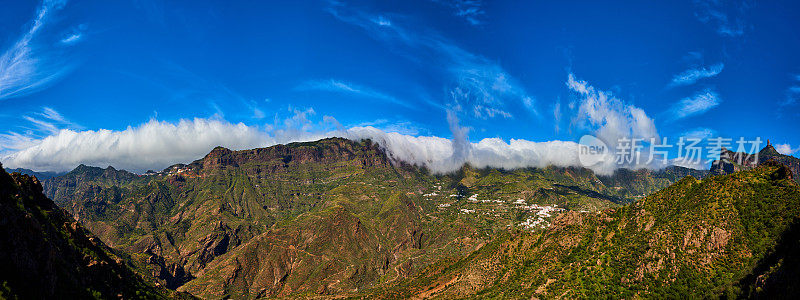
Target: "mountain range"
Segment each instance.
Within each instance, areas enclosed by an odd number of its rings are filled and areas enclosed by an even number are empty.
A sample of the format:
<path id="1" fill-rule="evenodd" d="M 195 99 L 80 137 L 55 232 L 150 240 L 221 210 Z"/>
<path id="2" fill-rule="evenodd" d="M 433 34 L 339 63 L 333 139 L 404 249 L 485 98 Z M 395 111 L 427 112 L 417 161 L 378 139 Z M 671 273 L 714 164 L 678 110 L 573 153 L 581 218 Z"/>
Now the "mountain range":
<path id="1" fill-rule="evenodd" d="M 187 294 L 180 294 L 154 285 L 152 281 L 143 279 L 128 264 L 122 255 L 110 248 L 42 194 L 42 186 L 37 178 L 19 173 L 9 174 L 0 168 L 0 275 L 0 299 L 94 298 L 126 298 L 147 299 L 192 298 Z"/>
<path id="2" fill-rule="evenodd" d="M 796 279 L 797 219 L 800 215 L 796 158 L 779 154 L 769 145 L 761 151 L 759 163 L 732 164 L 728 151 L 707 171 L 675 167 L 658 170 L 621 170 L 604 177 L 584 168 L 479 169 L 466 165 L 453 174 L 434 174 L 423 168 L 392 160 L 379 145 L 368 140 L 331 139 L 238 151 L 218 147 L 197 161 L 139 175 L 127 171 L 81 165 L 65 174 L 43 180 L 42 192 L 100 241 L 149 286 L 159 286 L 204 298 L 319 297 L 345 296 L 379 298 L 476 297 L 530 298 L 535 297 L 672 297 L 679 295 L 749 297 L 788 292 L 783 283 Z"/>

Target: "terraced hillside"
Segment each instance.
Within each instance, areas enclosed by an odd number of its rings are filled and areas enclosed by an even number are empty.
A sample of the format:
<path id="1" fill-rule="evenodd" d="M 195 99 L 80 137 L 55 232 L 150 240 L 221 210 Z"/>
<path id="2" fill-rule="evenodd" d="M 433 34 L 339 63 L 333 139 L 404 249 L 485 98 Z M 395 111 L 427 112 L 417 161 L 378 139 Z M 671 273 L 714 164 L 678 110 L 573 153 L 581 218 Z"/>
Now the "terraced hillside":
<path id="1" fill-rule="evenodd" d="M 180 164 L 142 176 L 119 170 L 80 166 L 70 173 L 45 181 L 45 191 L 89 229 L 114 248 L 130 255 L 140 268 L 151 274 L 166 286 L 206 297 L 248 297 L 351 293 L 368 288 L 391 285 L 417 275 L 427 266 L 440 261 L 458 259 L 491 241 L 497 233 L 513 228 L 530 231 L 544 230 L 558 214 L 581 211 L 590 212 L 619 207 L 640 195 L 677 180 L 675 173 L 689 171 L 675 168 L 657 172 L 636 172 L 598 178 L 590 170 L 578 168 L 519 169 L 510 171 L 465 167 L 455 174 L 433 175 L 423 169 L 390 160 L 379 146 L 369 141 L 356 142 L 334 138 L 308 143 L 299 143 L 242 151 L 217 148 L 201 159 L 186 165 Z"/>

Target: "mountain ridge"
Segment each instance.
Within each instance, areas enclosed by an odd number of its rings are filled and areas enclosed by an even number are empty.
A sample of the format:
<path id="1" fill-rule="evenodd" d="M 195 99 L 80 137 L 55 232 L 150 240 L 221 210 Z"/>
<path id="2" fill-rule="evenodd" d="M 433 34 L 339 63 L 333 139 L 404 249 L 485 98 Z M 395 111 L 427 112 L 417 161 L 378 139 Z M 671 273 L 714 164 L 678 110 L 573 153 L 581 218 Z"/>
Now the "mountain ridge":
<path id="1" fill-rule="evenodd" d="M 160 172 L 126 177 L 122 170 L 82 167 L 61 178 L 48 179 L 45 189 L 79 220 L 115 248 L 133 255 L 138 266 L 167 286 L 209 297 L 221 297 L 226 295 L 275 296 L 307 292 L 333 294 L 394 282 L 415 274 L 423 267 L 455 253 L 465 254 L 490 239 L 493 233 L 509 226 L 529 226 L 531 231 L 546 225 L 550 215 L 565 210 L 597 210 L 621 205 L 674 182 L 680 174 L 691 172 L 677 167 L 661 170 L 620 171 L 618 175 L 598 177 L 589 169 L 552 167 L 505 170 L 488 168 L 476 169 L 466 165 L 454 174 L 434 175 L 424 169 L 391 160 L 380 146 L 368 140 L 357 142 L 338 137 L 317 141 L 235 151 L 218 146 L 202 158 L 186 164 L 174 164 Z M 311 242 L 327 236 L 364 241 L 362 247 L 332 251 L 325 243 Z M 231 268 L 243 259 L 260 255 L 272 266 Z M 328 271 L 314 275 L 315 257 L 326 257 Z M 361 228 L 356 231 L 337 231 L 314 223 L 341 223 L 344 227 Z M 323 276 L 313 285 L 297 276 Z M 345 258 L 342 253 L 358 253 L 359 261 Z M 553 205 L 552 213 L 537 215 L 537 211 Z M 290 261 L 299 257 L 307 257 L 301 265 Z M 262 273 L 277 266 L 280 272 Z M 283 247 L 275 247 L 275 241 L 285 241 Z M 296 239 L 297 234 L 308 238 Z"/>
<path id="2" fill-rule="evenodd" d="M 0 169 L 0 284 L 0 298 L 46 298 L 57 297 L 96 298 L 139 298 L 162 299 L 175 297 L 188 298 L 192 296 L 178 294 L 151 285 L 128 267 L 126 262 L 103 243 L 42 194 L 42 186 L 36 177 L 17 173 L 9 174 Z"/>
<path id="3" fill-rule="evenodd" d="M 702 181 L 716 182 L 733 175 L 708 176 L 708 171 L 671 167 L 660 170 L 619 170 L 611 175 L 599 176 L 587 168 L 567 167 L 526 168 L 510 170 L 488 168 L 478 169 L 466 165 L 453 174 L 434 175 L 422 168 L 392 161 L 380 146 L 368 140 L 360 141 L 332 138 L 323 140 L 236 151 L 217 146 L 201 159 L 141 175 L 117 169 L 82 166 L 63 176 L 45 181 L 45 190 L 79 221 L 116 250 L 128 254 L 135 267 L 164 286 L 207 298 L 241 297 L 245 298 L 362 295 L 362 291 L 383 291 L 372 295 L 409 295 L 405 289 L 429 278 L 432 268 L 460 269 L 447 264 L 490 254 L 497 249 L 511 250 L 505 241 L 516 236 L 552 236 L 554 240 L 569 241 L 575 232 L 563 228 L 591 220 L 598 230 L 605 227 L 597 218 L 627 219 L 632 208 L 666 190 L 686 188 Z M 778 168 L 768 176 L 772 181 L 792 178 L 792 171 L 775 161 L 762 163 L 758 168 Z M 501 270 L 509 265 L 490 263 Z M 490 276 L 470 271 L 468 276 Z"/>

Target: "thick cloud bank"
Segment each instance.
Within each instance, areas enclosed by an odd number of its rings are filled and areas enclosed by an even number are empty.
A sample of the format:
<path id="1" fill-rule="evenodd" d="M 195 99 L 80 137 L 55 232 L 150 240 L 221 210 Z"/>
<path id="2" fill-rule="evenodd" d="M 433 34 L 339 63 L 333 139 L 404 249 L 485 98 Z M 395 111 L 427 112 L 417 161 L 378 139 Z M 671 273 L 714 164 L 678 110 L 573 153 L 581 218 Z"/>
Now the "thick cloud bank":
<path id="1" fill-rule="evenodd" d="M 275 142 L 264 131 L 241 124 L 232 124 L 224 121 L 203 119 L 194 119 L 171 123 L 152 120 L 137 127 L 130 127 L 122 131 L 102 130 L 76 131 L 65 129 L 38 141 L 35 145 L 3 157 L 2 161 L 5 166 L 26 168 L 45 171 L 68 171 L 81 163 L 96 166 L 110 166 L 137 171 L 152 169 L 161 169 L 175 163 L 190 161 L 206 155 L 215 145 L 222 145 L 234 149 L 242 149 L 266 146 Z"/>
<path id="2" fill-rule="evenodd" d="M 384 147 L 392 158 L 420 166 L 424 166 L 437 173 L 448 173 L 456 170 L 466 163 L 476 167 L 491 167 L 507 169 L 530 167 L 545 167 L 549 165 L 562 166 L 580 166 L 577 154 L 577 143 L 560 141 L 538 142 L 517 139 L 513 139 L 508 143 L 500 139 L 494 138 L 484 139 L 477 143 L 468 143 L 461 147 L 457 141 L 436 137 L 423 136 L 415 137 L 392 132 L 388 133 L 372 127 L 357 127 L 346 130 L 346 137 L 356 140 L 370 138 Z"/>
<path id="3" fill-rule="evenodd" d="M 324 132 L 281 132 L 273 136 L 259 128 L 242 124 L 234 124 L 220 120 L 196 119 L 171 123 L 152 120 L 139 126 L 119 131 L 106 130 L 86 131 L 62 130 L 53 135 L 34 142 L 33 146 L 9 154 L 1 159 L 6 167 L 20 167 L 43 171 L 67 171 L 82 163 L 97 166 L 109 166 L 140 172 L 149 169 L 160 170 L 172 164 L 189 162 L 202 157 L 214 147 L 219 145 L 233 149 L 249 149 L 296 141 L 307 141 L 336 136 L 356 140 L 371 139 L 380 144 L 393 159 L 428 168 L 437 173 L 453 172 L 466 163 L 479 167 L 495 167 L 509 169 L 524 167 L 565 166 L 579 166 L 575 142 L 552 141 L 548 142 L 535 142 L 513 139 L 509 142 L 494 138 L 473 143 L 430 136 L 413 136 L 384 131 L 373 127 L 360 127 Z"/>
<path id="4" fill-rule="evenodd" d="M 72 129 L 50 130 L 54 133 L 42 140 L 16 134 L 0 135 L 0 141 L 10 145 L 0 145 L 0 150 L 13 151 L 4 155 L 0 151 L 0 159 L 6 166 L 27 168 L 39 171 L 67 171 L 82 163 L 97 166 L 112 166 L 138 172 L 150 169 L 159 170 L 173 164 L 190 162 L 204 156 L 214 147 L 221 146 L 236 150 L 263 147 L 283 143 L 318 140 L 327 137 L 342 137 L 354 140 L 372 139 L 382 146 L 393 159 L 427 168 L 436 173 L 447 173 L 457 170 L 466 163 L 479 168 L 490 167 L 508 169 L 553 166 L 582 166 L 578 152 L 579 146 L 576 142 L 556 141 L 536 142 L 518 139 L 513 139 L 508 142 L 495 138 L 484 139 L 476 143 L 468 141 L 469 128 L 460 126 L 458 117 L 454 111 L 448 110 L 447 121 L 453 137 L 449 139 L 432 136 L 415 136 L 386 131 L 371 127 L 358 127 L 344 128 L 333 117 L 323 116 L 323 123 L 316 125 L 307 118 L 314 113 L 313 109 L 299 110 L 290 108 L 294 116 L 284 120 L 283 124 L 268 125 L 264 128 L 232 123 L 223 120 L 199 118 L 172 123 L 154 120 L 121 131 L 99 130 L 76 131 Z M 623 138 L 636 138 L 658 145 L 658 134 L 653 120 L 641 109 L 617 99 L 609 92 L 599 90 L 569 73 L 567 85 L 578 97 L 576 116 L 571 120 L 573 125 L 592 133 L 609 148 L 595 164 L 587 167 L 600 174 L 610 174 L 618 168 L 659 168 L 665 166 L 656 162 L 642 163 L 638 161 L 620 165 L 615 162 L 615 145 Z M 328 126 L 337 130 L 323 130 Z M 646 150 L 641 157 L 648 157 Z"/>

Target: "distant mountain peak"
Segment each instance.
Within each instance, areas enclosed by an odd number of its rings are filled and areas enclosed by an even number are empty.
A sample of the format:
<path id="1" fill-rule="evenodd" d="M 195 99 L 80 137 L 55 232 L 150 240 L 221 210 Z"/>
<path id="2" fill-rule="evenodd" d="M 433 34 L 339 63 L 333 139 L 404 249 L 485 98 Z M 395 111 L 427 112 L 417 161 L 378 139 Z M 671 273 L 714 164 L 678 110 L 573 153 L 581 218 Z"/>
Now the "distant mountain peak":
<path id="1" fill-rule="evenodd" d="M 711 174 L 719 175 L 724 174 L 729 174 L 744 170 L 748 170 L 768 163 L 785 165 L 794 175 L 800 173 L 800 159 L 779 153 L 774 147 L 768 139 L 766 146 L 759 151 L 757 155 L 740 152 L 734 152 L 725 148 L 721 148 L 720 159 L 713 162 L 711 168 Z M 794 180 L 800 182 L 800 177 Z"/>
<path id="2" fill-rule="evenodd" d="M 216 147 L 212 149 L 208 155 L 215 154 L 213 153 L 227 154 L 232 152 L 233 151 L 229 149 L 221 146 L 216 146 Z"/>
<path id="3" fill-rule="evenodd" d="M 764 147 L 759 153 L 759 155 L 782 155 L 768 142 L 767 146 Z"/>

